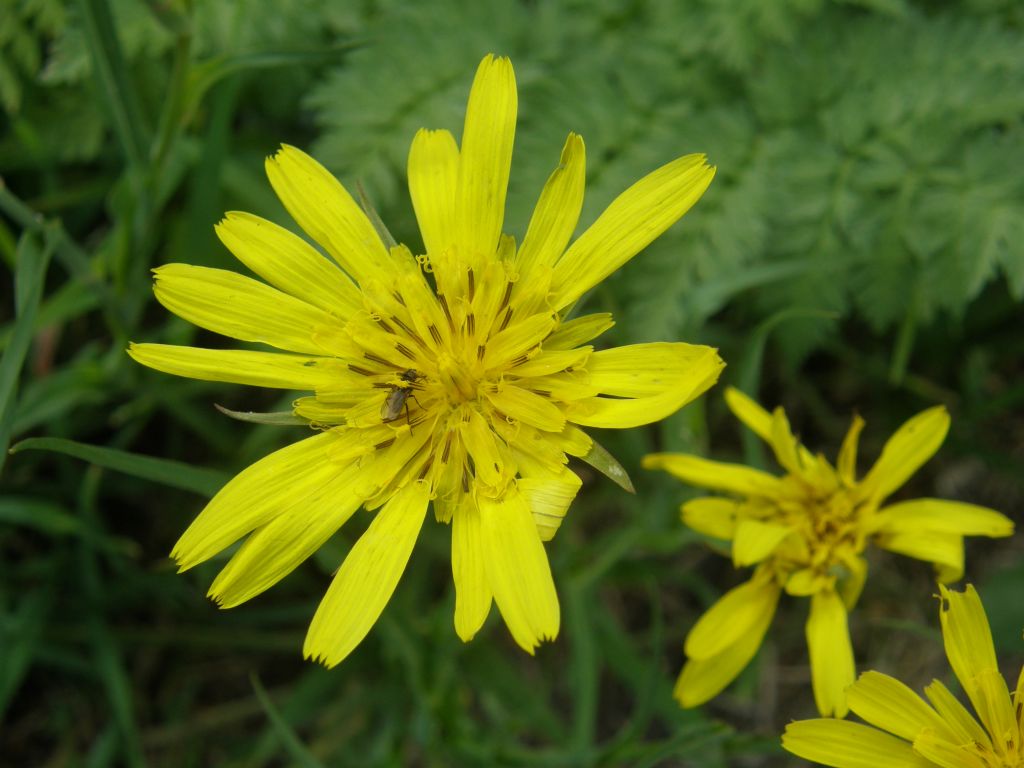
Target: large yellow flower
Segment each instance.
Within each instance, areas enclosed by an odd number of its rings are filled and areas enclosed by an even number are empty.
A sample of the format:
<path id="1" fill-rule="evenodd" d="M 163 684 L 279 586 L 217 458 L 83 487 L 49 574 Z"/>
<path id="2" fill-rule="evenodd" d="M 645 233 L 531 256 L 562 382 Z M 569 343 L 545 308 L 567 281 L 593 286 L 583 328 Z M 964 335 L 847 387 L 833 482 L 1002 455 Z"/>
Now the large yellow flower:
<path id="1" fill-rule="evenodd" d="M 855 415 L 834 468 L 821 454 L 813 454 L 798 442 L 781 407 L 770 414 L 740 391 L 729 388 L 725 400 L 735 416 L 771 446 L 786 475 L 778 477 L 756 469 L 682 454 L 655 454 L 644 457 L 644 467 L 665 470 L 688 483 L 730 494 L 727 498 L 711 496 L 688 501 L 681 507 L 683 522 L 695 530 L 730 542 L 734 566 L 756 566 L 751 580 L 727 593 L 699 619 L 685 640 L 687 660 L 674 690 L 683 707 L 695 706 L 715 696 L 738 675 L 755 654 L 772 619 L 781 592 L 812 599 L 806 629 L 815 699 L 820 714 L 841 717 L 848 711 L 843 692 L 855 677 L 854 661 L 846 617 L 858 599 L 868 571 L 863 553 L 870 542 L 884 549 L 934 563 L 942 583 L 959 579 L 963 571 L 963 539 L 964 535 L 1009 536 L 1014 524 L 1000 513 L 970 504 L 933 499 L 920 499 L 884 505 L 885 500 L 937 451 L 949 429 L 949 415 L 941 405 L 925 411 L 906 422 L 887 442 L 877 462 L 863 479 L 856 479 L 857 440 L 865 422 Z"/>
<path id="2" fill-rule="evenodd" d="M 266 162 L 270 182 L 292 217 L 335 263 L 288 230 L 249 214 L 229 213 L 216 229 L 223 243 L 266 283 L 227 271 L 177 264 L 157 268 L 155 294 L 164 307 L 199 326 L 233 338 L 288 351 L 219 350 L 151 344 L 133 344 L 129 353 L 139 362 L 165 372 L 193 378 L 316 392 L 295 402 L 294 413 L 319 432 L 252 465 L 222 489 L 182 536 L 172 553 L 183 571 L 209 558 L 245 535 L 249 536 L 216 578 L 209 593 L 222 607 L 233 607 L 272 586 L 316 550 L 361 506 L 378 512 L 343 562 L 312 621 L 303 652 L 329 666 L 344 659 L 368 632 L 396 588 L 431 502 L 438 520 L 452 523 L 452 567 L 456 590 L 455 629 L 467 641 L 486 620 L 493 598 L 516 642 L 529 652 L 559 630 L 559 607 L 543 543 L 554 535 L 581 482 L 566 466 L 567 457 L 601 453 L 579 426 L 628 428 L 664 418 L 714 384 L 723 365 L 714 348 L 676 343 L 653 343 L 596 351 L 588 343 L 614 324 L 607 313 L 564 319 L 573 303 L 678 220 L 701 196 L 715 173 L 700 154 L 681 157 L 642 179 L 621 195 L 571 246 L 584 192 L 584 144 L 571 133 L 519 246 L 501 230 L 518 104 L 511 62 L 488 55 L 479 67 L 469 98 L 461 148 L 449 132 L 421 130 L 413 140 L 408 163 L 409 189 L 426 248 L 423 256 L 391 243 L 330 173 L 296 148 L 284 147 Z"/>
<path id="3" fill-rule="evenodd" d="M 963 594 L 941 587 L 940 619 L 947 657 L 977 715 L 976 720 L 939 679 L 923 689 L 930 705 L 899 680 L 875 671 L 866 672 L 846 690 L 850 708 L 872 726 L 830 719 L 798 721 L 788 725 L 782 740 L 784 748 L 804 758 L 837 768 L 864 768 L 868 766 L 919 768 L 1018 768 L 1024 765 L 1024 667 L 1019 676 L 1012 697 L 999 670 L 987 617 L 975 589 L 969 584 Z"/>

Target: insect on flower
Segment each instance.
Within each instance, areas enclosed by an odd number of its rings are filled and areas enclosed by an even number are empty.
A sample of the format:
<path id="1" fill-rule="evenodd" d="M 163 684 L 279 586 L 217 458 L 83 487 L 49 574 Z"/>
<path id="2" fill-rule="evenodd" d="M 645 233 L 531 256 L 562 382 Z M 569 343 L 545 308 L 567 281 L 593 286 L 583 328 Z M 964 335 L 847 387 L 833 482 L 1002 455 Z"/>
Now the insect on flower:
<path id="1" fill-rule="evenodd" d="M 409 416 L 408 400 L 418 379 L 422 378 L 422 374 L 413 369 L 407 369 L 398 375 L 402 383 L 388 385 L 390 390 L 381 407 L 381 419 L 385 422 L 396 421 L 404 409 L 408 424 Z"/>

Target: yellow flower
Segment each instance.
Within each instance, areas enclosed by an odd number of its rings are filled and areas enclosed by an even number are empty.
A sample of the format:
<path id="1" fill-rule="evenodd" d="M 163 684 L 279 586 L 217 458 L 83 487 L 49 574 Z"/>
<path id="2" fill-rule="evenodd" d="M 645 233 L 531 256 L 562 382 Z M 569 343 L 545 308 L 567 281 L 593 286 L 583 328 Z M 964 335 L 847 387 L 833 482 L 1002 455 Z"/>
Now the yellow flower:
<path id="1" fill-rule="evenodd" d="M 320 432 L 264 458 L 227 483 L 186 531 L 171 554 L 185 571 L 249 535 L 210 587 L 210 596 L 224 608 L 237 605 L 273 585 L 306 559 L 362 506 L 378 512 L 343 562 L 311 622 L 304 654 L 331 667 L 347 656 L 376 622 L 407 563 L 430 502 L 439 521 L 452 524 L 452 569 L 456 589 L 455 630 L 464 641 L 474 637 L 495 601 L 515 641 L 528 652 L 559 631 L 559 607 L 543 542 L 552 538 L 582 482 L 566 467 L 567 454 L 591 459 L 600 450 L 579 426 L 626 428 L 663 419 L 714 384 L 723 365 L 714 348 L 676 343 L 641 344 L 595 352 L 588 343 L 614 324 L 607 313 L 564 319 L 574 302 L 676 222 L 701 196 L 715 173 L 700 154 L 680 157 L 631 186 L 571 245 L 584 193 L 584 144 L 571 133 L 519 246 L 501 230 L 518 103 L 511 62 L 489 56 L 482 61 L 471 89 L 460 148 L 450 132 L 420 130 L 413 140 L 408 163 L 409 186 L 426 253 L 416 257 L 406 246 L 391 245 L 336 179 L 308 155 L 287 145 L 265 163 L 271 185 L 295 221 L 333 259 L 333 263 L 295 234 L 247 213 L 229 213 L 216 229 L 224 245 L 267 283 L 222 270 L 173 263 L 156 270 L 155 295 L 166 308 L 198 326 L 239 340 L 264 343 L 287 353 L 135 344 L 129 352 L 140 363 L 177 376 L 315 392 L 296 401 L 293 412 Z"/>
<path id="2" fill-rule="evenodd" d="M 847 711 L 843 691 L 854 679 L 855 672 L 846 614 L 856 604 L 868 571 L 863 553 L 869 544 L 935 564 L 940 582 L 956 581 L 963 573 L 963 539 L 964 535 L 1009 536 L 1014 524 L 999 512 L 964 503 L 927 498 L 884 505 L 885 500 L 937 451 L 949 429 L 949 415 L 942 406 L 929 409 L 908 420 L 888 441 L 873 468 L 859 481 L 856 476 L 857 441 L 865 422 L 856 415 L 841 448 L 836 466 L 802 446 L 795 438 L 782 407 L 771 414 L 736 389 L 726 391 L 726 402 L 736 417 L 770 445 L 786 474 L 780 478 L 757 469 L 680 454 L 655 454 L 644 457 L 644 468 L 664 470 L 688 483 L 726 493 L 731 497 L 703 497 L 682 504 L 682 522 L 697 531 L 730 542 L 734 566 L 756 566 L 752 579 L 727 593 L 699 619 L 685 640 L 687 660 L 674 691 L 683 707 L 695 706 L 715 696 L 739 674 L 755 654 L 772 619 L 781 592 L 812 598 L 806 629 L 815 699 L 821 715 L 843 717 Z"/>
<path id="3" fill-rule="evenodd" d="M 890 766 L 960 768 L 1018 768 L 1024 765 L 1024 667 L 1012 695 L 999 671 L 988 621 L 976 590 L 969 584 L 963 594 L 941 587 L 940 617 L 947 658 L 977 714 L 976 720 L 938 679 L 923 689 L 930 705 L 899 680 L 875 671 L 866 672 L 846 690 L 850 708 L 873 727 L 853 722 L 825 719 L 798 721 L 788 725 L 782 740 L 784 748 L 804 758 L 838 768 L 862 768 L 866 766 Z"/>

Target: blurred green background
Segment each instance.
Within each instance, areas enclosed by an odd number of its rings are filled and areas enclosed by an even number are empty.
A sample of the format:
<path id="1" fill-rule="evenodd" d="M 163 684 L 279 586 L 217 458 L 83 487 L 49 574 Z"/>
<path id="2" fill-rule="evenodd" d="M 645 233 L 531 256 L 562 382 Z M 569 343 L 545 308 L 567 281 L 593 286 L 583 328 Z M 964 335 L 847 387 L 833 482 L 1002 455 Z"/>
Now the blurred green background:
<path id="1" fill-rule="evenodd" d="M 971 500 L 1024 519 L 1024 6 L 1018 1 L 640 0 L 509 2 L 79 0 L 0 0 L 0 253 L 4 266 L 0 374 L 0 766 L 764 766 L 793 764 L 776 744 L 786 721 L 814 715 L 803 638 L 806 604 L 785 600 L 758 660 L 728 692 L 699 710 L 683 712 L 670 697 L 685 634 L 703 609 L 745 576 L 677 520 L 685 487 L 638 469 L 648 450 L 683 449 L 760 463 L 764 456 L 723 410 L 720 387 L 661 426 L 597 436 L 631 472 L 639 494 L 631 497 L 579 464 L 585 487 L 549 550 L 563 607 L 562 635 L 532 658 L 515 648 L 495 612 L 476 640 L 465 646 L 454 635 L 448 528 L 430 522 L 386 614 L 360 648 L 333 672 L 301 661 L 302 635 L 334 569 L 368 517 L 363 514 L 278 587 L 232 612 L 219 612 L 203 595 L 222 559 L 178 577 L 166 553 L 223 479 L 296 436 L 290 429 L 242 424 L 217 414 L 213 403 L 244 410 L 286 409 L 293 396 L 177 379 L 137 367 L 123 352 L 129 340 L 219 345 L 154 304 L 148 270 L 170 261 L 238 268 L 212 232 L 223 211 L 239 208 L 288 223 L 263 174 L 263 158 L 284 141 L 311 151 L 351 187 L 360 180 L 396 237 L 420 248 L 404 177 L 407 146 L 419 126 L 460 129 L 469 83 L 483 53 L 511 55 L 520 90 L 520 116 L 505 230 L 522 237 L 532 205 L 570 130 L 583 134 L 589 150 L 585 225 L 620 191 L 651 169 L 687 152 L 706 151 L 720 170 L 705 198 L 673 229 L 589 296 L 586 309 L 616 313 L 608 343 L 679 339 L 717 345 L 730 365 L 722 378 L 786 408 L 806 444 L 834 457 L 852 410 L 867 418 L 861 471 L 903 419 L 938 401 L 950 407 L 954 425 L 944 448 L 902 493 Z M 868 585 L 851 624 L 860 669 L 877 668 L 918 687 L 936 675 L 947 680 L 929 566 L 874 553 Z M 968 543 L 968 576 L 980 589 L 1009 675 L 1024 657 L 1024 546 L 1016 539 Z"/>

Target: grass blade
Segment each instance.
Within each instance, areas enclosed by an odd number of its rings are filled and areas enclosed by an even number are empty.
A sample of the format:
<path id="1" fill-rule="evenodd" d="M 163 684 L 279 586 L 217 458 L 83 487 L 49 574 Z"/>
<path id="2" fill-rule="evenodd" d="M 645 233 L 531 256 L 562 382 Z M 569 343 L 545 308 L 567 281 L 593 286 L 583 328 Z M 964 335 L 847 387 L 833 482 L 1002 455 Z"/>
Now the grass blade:
<path id="1" fill-rule="evenodd" d="M 0 359 L 0 471 L 3 467 L 14 418 L 14 409 L 18 379 L 31 343 L 35 319 L 43 292 L 43 285 L 51 253 L 50 247 L 41 247 L 34 235 L 25 232 L 19 241 L 15 274 L 16 319 L 9 344 Z"/>
<path id="2" fill-rule="evenodd" d="M 315 758 L 307 749 L 293 729 L 284 719 L 278 711 L 255 674 L 251 674 L 250 679 L 254 692 L 268 718 L 273 729 L 280 739 L 289 755 L 296 763 L 304 768 L 323 768 L 322 763 Z"/>
<path id="3" fill-rule="evenodd" d="M 45 450 L 72 456 L 102 467 L 209 497 L 215 494 L 229 479 L 227 474 L 214 470 L 194 467 L 177 461 L 135 454 L 124 451 L 81 443 L 67 439 L 42 437 L 23 440 L 9 450 L 13 454 L 25 450 Z"/>

